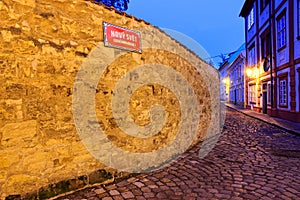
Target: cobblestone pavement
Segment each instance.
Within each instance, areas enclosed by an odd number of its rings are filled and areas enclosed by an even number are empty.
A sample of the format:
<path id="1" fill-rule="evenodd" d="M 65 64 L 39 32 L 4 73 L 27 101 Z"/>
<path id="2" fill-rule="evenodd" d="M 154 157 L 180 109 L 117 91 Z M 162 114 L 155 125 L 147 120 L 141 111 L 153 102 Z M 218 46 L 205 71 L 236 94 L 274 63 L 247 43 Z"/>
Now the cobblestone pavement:
<path id="1" fill-rule="evenodd" d="M 99 199 L 107 200 L 111 199 L 115 200 L 120 199 L 186 199 L 190 200 L 195 199 L 231 199 L 235 200 L 242 199 L 259 199 L 263 200 L 272 199 L 300 199 L 300 137 L 291 134 L 265 123 L 242 114 L 228 108 L 226 121 L 221 138 L 213 150 L 203 159 L 198 159 L 198 153 L 200 145 L 194 147 L 187 152 L 175 161 L 163 168 L 153 172 L 145 174 L 138 174 L 137 176 L 108 185 L 91 187 L 59 198 L 57 199 L 86 199 L 90 200 Z"/>

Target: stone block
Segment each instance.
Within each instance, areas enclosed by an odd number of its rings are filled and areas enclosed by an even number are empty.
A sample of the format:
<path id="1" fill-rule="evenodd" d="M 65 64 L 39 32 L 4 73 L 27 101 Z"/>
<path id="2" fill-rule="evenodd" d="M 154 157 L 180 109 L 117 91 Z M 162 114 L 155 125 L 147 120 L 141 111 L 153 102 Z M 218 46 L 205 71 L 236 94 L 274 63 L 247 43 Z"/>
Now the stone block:
<path id="1" fill-rule="evenodd" d="M 35 190 L 38 186 L 39 187 L 46 185 L 48 182 L 48 180 L 44 178 L 38 177 L 40 176 L 35 176 L 19 174 L 20 175 L 13 175 L 8 178 L 6 182 L 7 183 L 2 186 L 3 191 L 5 191 L 9 194 L 14 194 L 19 193 L 17 194 L 23 193 L 27 193 L 27 192 Z"/>
<path id="2" fill-rule="evenodd" d="M 1 133 L 2 131 L 2 136 L 1 143 L 4 147 L 9 148 L 13 148 L 18 149 L 24 147 L 30 147 L 34 146 L 38 143 L 37 128 L 37 124 L 36 120 L 29 120 L 31 121 L 27 121 L 15 123 L 8 123 L 3 126 L 0 130 Z"/>
<path id="3" fill-rule="evenodd" d="M 0 154 L 0 170 L 5 168 L 9 168 L 12 164 L 16 164 L 18 163 L 20 159 L 18 153 L 19 152 L 16 152 L 12 153 L 5 153 Z M 0 152 L 1 153 L 1 150 Z"/>

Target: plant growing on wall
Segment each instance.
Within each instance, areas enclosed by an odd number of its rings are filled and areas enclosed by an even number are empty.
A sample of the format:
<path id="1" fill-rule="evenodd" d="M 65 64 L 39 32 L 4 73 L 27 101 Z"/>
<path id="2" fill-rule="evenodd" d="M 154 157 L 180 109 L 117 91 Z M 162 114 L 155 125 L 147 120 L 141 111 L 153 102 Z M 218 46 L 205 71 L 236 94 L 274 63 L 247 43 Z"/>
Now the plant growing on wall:
<path id="1" fill-rule="evenodd" d="M 106 5 L 107 6 L 112 6 L 116 8 L 117 10 L 121 11 L 125 11 L 129 8 L 128 7 L 129 0 L 95 0 L 95 1 Z"/>

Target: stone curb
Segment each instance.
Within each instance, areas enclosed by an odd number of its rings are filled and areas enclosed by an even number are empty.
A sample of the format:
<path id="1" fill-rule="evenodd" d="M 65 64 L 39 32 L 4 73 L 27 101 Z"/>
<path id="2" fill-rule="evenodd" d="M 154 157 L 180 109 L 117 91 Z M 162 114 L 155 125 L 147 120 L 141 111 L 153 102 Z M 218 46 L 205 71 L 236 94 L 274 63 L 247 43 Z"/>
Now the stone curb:
<path id="1" fill-rule="evenodd" d="M 279 125 L 268 121 L 266 120 L 252 115 L 244 112 L 240 109 L 233 107 L 229 105 L 226 105 L 226 107 L 230 108 L 239 112 L 250 117 L 254 118 L 269 124 L 276 127 L 286 131 L 294 135 L 299 136 L 300 136 L 300 132 L 292 129 L 289 129 L 285 127 Z"/>

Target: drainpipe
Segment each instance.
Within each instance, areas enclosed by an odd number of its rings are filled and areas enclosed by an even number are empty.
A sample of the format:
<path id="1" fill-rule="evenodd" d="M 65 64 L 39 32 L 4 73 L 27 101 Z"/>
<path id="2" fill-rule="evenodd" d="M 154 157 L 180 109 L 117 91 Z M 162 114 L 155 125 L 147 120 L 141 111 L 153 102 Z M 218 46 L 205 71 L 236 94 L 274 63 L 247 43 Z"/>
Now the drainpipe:
<path id="1" fill-rule="evenodd" d="M 272 29 L 272 24 L 271 20 L 272 14 L 271 15 L 272 10 L 271 7 L 272 9 L 271 3 L 272 5 L 272 1 L 269 1 L 269 24 L 270 36 L 269 40 L 270 46 L 270 67 L 271 89 L 271 117 L 272 115 L 273 108 L 274 106 L 274 102 L 273 104 L 274 99 L 273 94 L 274 94 L 273 89 L 274 89 L 273 82 L 273 53 L 272 54 L 273 49 L 272 38 L 273 38 Z"/>

